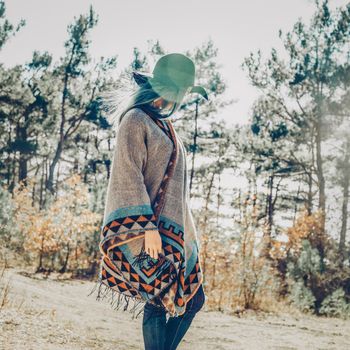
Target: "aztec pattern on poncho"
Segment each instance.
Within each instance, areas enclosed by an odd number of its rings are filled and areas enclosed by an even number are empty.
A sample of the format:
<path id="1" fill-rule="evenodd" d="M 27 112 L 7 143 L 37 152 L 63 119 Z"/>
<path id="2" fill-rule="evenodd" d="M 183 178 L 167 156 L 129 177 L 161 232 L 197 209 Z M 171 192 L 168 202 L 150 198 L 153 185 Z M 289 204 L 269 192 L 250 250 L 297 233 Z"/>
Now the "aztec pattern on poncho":
<path id="1" fill-rule="evenodd" d="M 189 204 L 188 179 L 185 148 L 170 121 L 161 121 L 139 108 L 134 108 L 126 113 L 117 130 L 116 142 L 108 186 L 103 224 L 101 230 L 100 250 L 102 254 L 98 284 L 98 300 L 111 293 L 111 304 L 120 307 L 123 297 L 125 302 L 124 312 L 128 307 L 130 299 L 135 302 L 132 308 L 133 318 L 140 305 L 141 309 L 137 316 L 142 313 L 145 302 L 149 302 L 166 310 L 168 316 L 178 316 L 185 312 L 186 304 L 196 292 L 203 280 L 199 258 L 199 245 L 195 225 Z M 154 259 L 144 251 L 144 236 L 146 231 L 156 229 L 161 233 L 163 254 L 159 254 L 159 259 Z M 165 190 L 164 202 L 160 203 L 158 194 Z M 161 213 L 156 215 L 160 207 Z"/>

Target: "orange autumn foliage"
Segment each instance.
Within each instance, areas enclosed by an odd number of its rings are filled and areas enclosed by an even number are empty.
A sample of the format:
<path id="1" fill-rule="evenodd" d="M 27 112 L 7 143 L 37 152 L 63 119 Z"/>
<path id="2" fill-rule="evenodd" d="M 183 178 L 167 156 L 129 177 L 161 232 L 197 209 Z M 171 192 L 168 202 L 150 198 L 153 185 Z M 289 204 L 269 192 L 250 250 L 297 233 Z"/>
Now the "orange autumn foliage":
<path id="1" fill-rule="evenodd" d="M 89 265 L 88 255 L 84 255 L 85 251 L 85 241 L 95 232 L 99 230 L 99 224 L 101 220 L 101 215 L 93 212 L 88 208 L 89 199 L 87 187 L 82 183 L 79 175 L 73 175 L 64 182 L 62 186 L 62 190 L 58 193 L 57 198 L 45 209 L 40 210 L 38 206 L 32 199 L 33 186 L 36 184 L 33 180 L 27 180 L 27 186 L 20 184 L 14 191 L 14 200 L 16 211 L 15 218 L 19 228 L 24 236 L 23 249 L 29 253 L 33 253 L 38 255 L 40 259 L 40 265 L 43 256 L 51 256 L 56 253 L 60 253 L 63 249 L 68 247 L 68 252 L 75 262 L 76 268 L 82 265 Z"/>

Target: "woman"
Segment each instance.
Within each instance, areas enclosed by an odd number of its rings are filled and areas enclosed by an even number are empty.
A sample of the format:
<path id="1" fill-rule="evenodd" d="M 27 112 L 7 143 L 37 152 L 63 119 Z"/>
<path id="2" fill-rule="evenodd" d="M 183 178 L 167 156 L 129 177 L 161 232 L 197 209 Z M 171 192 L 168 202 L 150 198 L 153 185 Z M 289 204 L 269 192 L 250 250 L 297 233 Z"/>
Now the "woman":
<path id="1" fill-rule="evenodd" d="M 127 308 L 130 299 L 137 301 L 136 308 L 139 304 L 143 305 L 143 337 L 146 350 L 176 349 L 196 314 L 204 306 L 205 296 L 202 284 L 203 280 L 199 258 L 199 245 L 194 221 L 189 205 L 188 179 L 185 147 L 173 127 L 170 118 L 179 107 L 186 93 L 196 92 L 208 99 L 207 93 L 203 87 L 194 85 L 195 68 L 192 60 L 184 55 L 175 53 L 162 56 L 157 62 L 151 75 L 134 71 L 133 76 L 139 87 L 129 104 L 120 115 L 118 122 L 117 138 L 108 186 L 104 218 L 101 233 L 100 249 L 103 255 L 101 262 L 100 285 L 118 295 L 118 306 L 122 294 L 125 298 Z"/>

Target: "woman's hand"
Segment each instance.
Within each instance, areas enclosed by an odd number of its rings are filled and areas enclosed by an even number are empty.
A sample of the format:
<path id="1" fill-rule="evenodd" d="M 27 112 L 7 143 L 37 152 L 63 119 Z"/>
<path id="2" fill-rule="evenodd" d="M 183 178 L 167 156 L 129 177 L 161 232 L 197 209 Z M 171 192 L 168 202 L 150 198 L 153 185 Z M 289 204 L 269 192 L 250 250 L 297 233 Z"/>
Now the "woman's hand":
<path id="1" fill-rule="evenodd" d="M 158 230 L 149 230 L 145 232 L 145 250 L 152 258 L 157 259 L 158 259 L 158 253 L 163 253 L 162 246 L 162 242 L 161 237 Z"/>

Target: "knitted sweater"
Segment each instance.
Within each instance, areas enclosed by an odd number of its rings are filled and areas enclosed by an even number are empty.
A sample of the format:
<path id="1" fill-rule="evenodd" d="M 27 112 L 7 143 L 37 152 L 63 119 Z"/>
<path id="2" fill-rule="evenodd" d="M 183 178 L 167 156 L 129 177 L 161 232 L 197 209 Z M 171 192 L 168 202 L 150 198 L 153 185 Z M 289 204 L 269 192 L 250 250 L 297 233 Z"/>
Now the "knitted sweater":
<path id="1" fill-rule="evenodd" d="M 164 307 L 171 317 L 185 313 L 186 303 L 193 297 L 203 280 L 199 257 L 199 246 L 196 228 L 189 204 L 188 170 L 187 166 L 186 151 L 181 139 L 172 126 L 170 121 L 165 122 L 175 133 L 176 159 L 173 175 L 168 181 L 163 208 L 157 224 L 153 205 L 175 145 L 166 130 L 161 128 L 150 114 L 139 108 L 134 108 L 126 113 L 118 126 L 110 176 L 108 184 L 104 216 L 101 233 L 100 250 L 102 254 L 100 276 L 100 282 L 115 292 L 139 301 L 142 305 L 147 302 Z M 137 259 L 143 256 L 145 231 L 157 229 L 161 236 L 164 255 L 155 260 L 147 254 L 148 259 Z"/>

